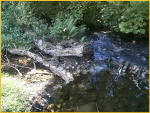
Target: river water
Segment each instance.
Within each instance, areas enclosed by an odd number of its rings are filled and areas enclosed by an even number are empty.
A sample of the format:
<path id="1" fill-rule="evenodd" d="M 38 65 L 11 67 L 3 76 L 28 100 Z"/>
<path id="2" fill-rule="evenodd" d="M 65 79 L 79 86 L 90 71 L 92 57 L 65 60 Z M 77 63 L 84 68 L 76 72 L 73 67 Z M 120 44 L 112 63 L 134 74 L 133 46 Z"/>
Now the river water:
<path id="1" fill-rule="evenodd" d="M 148 84 L 147 85 L 147 86 L 143 88 L 139 88 L 135 85 L 133 81 L 131 80 L 126 76 L 120 76 L 116 74 L 111 73 L 108 71 L 103 69 L 108 68 L 108 64 L 103 61 L 108 60 L 113 60 L 117 62 L 123 61 L 127 61 L 138 66 L 140 66 L 148 69 L 149 63 L 148 64 L 149 56 L 149 47 L 148 43 L 140 43 L 134 44 L 130 42 L 125 42 L 119 39 L 111 37 L 107 35 L 102 34 L 98 33 L 96 39 L 91 40 L 93 44 L 94 50 L 94 54 L 93 59 L 97 65 L 95 67 L 91 67 L 89 75 L 77 77 L 74 82 L 69 84 L 63 88 L 62 88 L 61 92 L 62 94 L 58 99 L 55 104 L 56 104 L 57 111 L 62 111 L 66 112 L 70 111 L 91 112 L 105 112 L 109 111 L 113 112 L 118 111 L 125 112 L 132 111 L 137 112 L 141 111 L 145 112 L 148 111 L 149 98 L 148 89 L 149 91 Z"/>
<path id="2" fill-rule="evenodd" d="M 110 57 L 114 59 L 112 60 L 125 60 L 137 65 L 142 66 L 144 66 L 148 68 L 149 64 L 148 62 L 149 60 L 149 46 L 148 42 L 138 42 L 134 44 L 134 43 L 122 41 L 121 39 L 107 35 L 101 34 L 99 32 L 97 39 L 95 40 L 94 38 L 93 43 L 93 45 L 95 50 L 94 55 L 94 60 L 102 60 L 106 59 Z"/>

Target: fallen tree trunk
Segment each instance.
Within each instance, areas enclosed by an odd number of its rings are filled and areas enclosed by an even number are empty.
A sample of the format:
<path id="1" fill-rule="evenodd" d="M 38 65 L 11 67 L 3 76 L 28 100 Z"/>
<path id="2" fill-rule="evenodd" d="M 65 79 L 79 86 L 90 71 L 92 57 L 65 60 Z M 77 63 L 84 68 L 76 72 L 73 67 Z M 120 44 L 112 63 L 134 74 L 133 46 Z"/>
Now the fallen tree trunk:
<path id="1" fill-rule="evenodd" d="M 23 51 L 16 49 L 11 49 L 9 50 L 8 51 L 8 52 L 14 55 L 26 56 L 31 58 L 38 62 L 44 66 L 48 68 L 49 68 L 50 71 L 56 75 L 57 75 L 63 79 L 63 81 L 64 79 L 66 83 L 70 83 L 69 82 L 74 80 L 72 73 L 71 73 L 63 68 L 63 67 L 55 65 L 57 64 L 52 61 L 48 61 L 44 59 L 38 55 L 29 51 Z"/>
<path id="2" fill-rule="evenodd" d="M 34 38 L 33 41 L 37 48 L 44 52 L 44 53 L 54 56 L 76 56 L 81 57 L 85 55 L 86 57 L 88 53 L 88 56 L 93 54 L 93 49 L 90 45 L 90 43 L 82 44 L 75 45 L 71 44 L 70 43 L 70 47 L 65 48 L 62 46 L 58 45 L 54 46 L 54 45 L 48 42 L 46 42 L 40 39 L 41 40 Z"/>

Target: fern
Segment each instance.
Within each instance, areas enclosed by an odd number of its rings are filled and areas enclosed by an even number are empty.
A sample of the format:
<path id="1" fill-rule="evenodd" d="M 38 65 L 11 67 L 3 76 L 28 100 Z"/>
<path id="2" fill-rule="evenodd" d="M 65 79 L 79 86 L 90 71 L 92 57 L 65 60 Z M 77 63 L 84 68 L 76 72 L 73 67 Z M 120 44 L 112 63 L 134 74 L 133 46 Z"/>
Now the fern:
<path id="1" fill-rule="evenodd" d="M 73 16 L 68 17 L 61 13 L 58 13 L 58 14 L 54 19 L 52 26 L 50 26 L 50 34 L 52 38 L 56 41 L 65 40 L 76 37 L 83 33 L 84 32 L 86 28 L 85 25 L 82 25 L 78 27 L 76 26 L 77 20 L 78 19 L 74 19 Z"/>

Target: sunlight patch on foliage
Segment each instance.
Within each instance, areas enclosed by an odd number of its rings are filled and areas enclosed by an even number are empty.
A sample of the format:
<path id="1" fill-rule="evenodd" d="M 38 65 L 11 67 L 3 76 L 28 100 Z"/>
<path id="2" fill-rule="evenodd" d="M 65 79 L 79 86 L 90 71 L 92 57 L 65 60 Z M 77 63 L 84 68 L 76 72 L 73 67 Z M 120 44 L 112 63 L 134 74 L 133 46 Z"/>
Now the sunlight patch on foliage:
<path id="1" fill-rule="evenodd" d="M 2 80 L 1 85 L 1 92 L 2 98 L 1 96 L 2 101 L 2 105 L 1 106 L 2 112 L 25 112 L 29 111 L 29 103 L 26 99 L 27 94 L 25 92 L 25 82 L 15 77 L 12 77 L 7 74 L 2 73 L 1 82 Z"/>

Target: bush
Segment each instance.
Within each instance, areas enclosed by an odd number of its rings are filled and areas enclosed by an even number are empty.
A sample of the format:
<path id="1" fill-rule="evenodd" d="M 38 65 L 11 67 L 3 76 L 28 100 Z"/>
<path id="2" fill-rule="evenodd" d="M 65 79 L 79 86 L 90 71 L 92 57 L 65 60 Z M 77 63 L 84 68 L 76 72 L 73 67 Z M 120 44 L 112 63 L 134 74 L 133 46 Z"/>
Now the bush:
<path id="1" fill-rule="evenodd" d="M 95 2 L 91 1 L 93 2 L 88 2 L 87 6 L 85 7 L 87 7 L 85 11 L 84 10 L 85 13 L 83 15 L 83 22 L 87 25 L 92 28 L 97 28 L 95 29 L 100 28 L 102 27 L 101 20 L 100 21 L 101 15 L 99 13 L 101 9 L 100 5 L 101 7 L 101 2 L 99 1 L 93 1 Z"/>
<path id="2" fill-rule="evenodd" d="M 148 2 L 144 1 L 133 1 L 131 2 L 104 2 L 102 6 L 101 5 L 101 10 L 100 12 L 103 25 L 111 29 L 112 30 L 119 32 L 128 33 L 138 34 L 142 35 L 148 33 L 147 30 L 148 32 L 149 9 Z"/>
<path id="3" fill-rule="evenodd" d="M 33 37 L 43 38 L 44 39 L 49 36 L 48 24 L 46 24 L 46 22 L 47 21 L 36 18 L 34 14 L 32 12 L 33 8 L 29 7 L 32 2 L 2 2 L 2 53 L 6 48 L 8 49 L 13 48 L 17 48 L 23 50 L 29 50 L 34 46 L 32 40 Z"/>
<path id="4" fill-rule="evenodd" d="M 149 16 L 149 11 L 148 11 L 149 9 L 148 2 L 130 2 L 129 6 L 127 6 L 125 12 L 124 10 L 120 19 L 120 22 L 119 27 L 120 31 L 126 33 L 131 33 L 129 32 L 136 34 L 145 34 L 147 29 L 149 17 L 148 14 Z"/>
<path id="5" fill-rule="evenodd" d="M 31 33 L 30 31 L 30 36 L 42 39 L 46 40 L 44 39 L 49 38 L 50 34 L 49 27 L 46 21 L 47 20 L 42 19 L 38 19 L 38 18 L 33 17 L 31 18 L 30 19 L 30 29 Z"/>
<path id="6" fill-rule="evenodd" d="M 27 4 L 26 6 L 27 2 L 2 2 L 2 14 L 1 12 L 2 20 L 2 50 L 3 52 L 5 48 L 19 48 L 24 50 L 25 49 L 30 49 L 32 45 L 32 41 L 30 36 L 24 32 L 24 27 L 28 25 L 28 18 L 26 17 L 30 16 L 27 14 L 28 5 Z"/>
<path id="7" fill-rule="evenodd" d="M 83 18 L 83 13 L 87 8 L 87 6 L 89 2 L 73 1 L 49 1 L 51 2 L 43 1 L 45 2 L 41 1 L 43 2 L 39 1 L 41 2 L 33 2 L 31 6 L 34 7 L 33 13 L 34 11 L 35 15 L 39 17 L 48 19 L 50 22 L 55 16 L 56 18 L 56 16 L 60 11 L 66 13 L 64 14 L 69 14 L 69 16 L 72 15 L 73 17 L 79 19 L 77 20 L 81 20 L 83 19 L 82 16 Z"/>
<path id="8" fill-rule="evenodd" d="M 77 20 L 78 19 L 74 19 L 73 16 L 69 16 L 69 17 L 62 13 L 60 13 L 54 18 L 52 26 L 50 28 L 50 34 L 52 38 L 56 41 L 65 40 L 72 38 L 73 38 L 80 35 L 84 32 L 86 28 L 85 25 L 78 26 L 78 27 L 76 26 Z"/>

